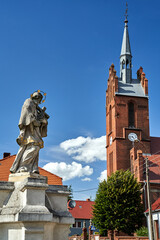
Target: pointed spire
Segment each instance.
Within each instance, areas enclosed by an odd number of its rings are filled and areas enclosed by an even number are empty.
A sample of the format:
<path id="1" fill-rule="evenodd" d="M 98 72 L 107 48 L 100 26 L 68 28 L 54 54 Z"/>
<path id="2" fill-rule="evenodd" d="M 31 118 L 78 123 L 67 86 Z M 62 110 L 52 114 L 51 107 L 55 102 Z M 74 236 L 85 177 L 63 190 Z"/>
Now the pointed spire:
<path id="1" fill-rule="evenodd" d="M 132 59 L 130 43 L 129 39 L 128 26 L 128 18 L 127 20 L 128 14 L 127 16 L 128 10 L 128 5 L 126 2 L 126 8 L 125 17 L 126 17 L 124 22 L 125 24 L 123 36 L 121 51 L 120 60 L 120 72 L 122 81 L 126 83 L 126 82 L 129 83 L 132 81 Z"/>
<path id="2" fill-rule="evenodd" d="M 125 26 L 123 36 L 123 38 L 121 50 L 121 54 L 120 56 L 124 55 L 126 54 L 131 55 L 131 50 L 129 38 L 128 27 L 128 20 L 126 19 L 125 19 L 124 23 L 125 21 Z"/>

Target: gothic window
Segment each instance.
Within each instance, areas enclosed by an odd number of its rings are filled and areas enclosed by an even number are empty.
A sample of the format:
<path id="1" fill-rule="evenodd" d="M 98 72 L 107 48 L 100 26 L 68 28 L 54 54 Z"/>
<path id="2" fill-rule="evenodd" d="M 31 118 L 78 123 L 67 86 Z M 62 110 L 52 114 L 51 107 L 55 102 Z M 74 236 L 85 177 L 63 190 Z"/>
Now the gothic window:
<path id="1" fill-rule="evenodd" d="M 134 117 L 135 119 L 134 114 L 134 105 L 131 101 L 128 105 L 128 113 L 129 123 L 129 127 L 132 127 L 130 128 L 135 127 L 135 121 Z"/>
<path id="2" fill-rule="evenodd" d="M 112 130 L 112 109 L 110 104 L 109 113 L 109 132 L 113 131 Z"/>

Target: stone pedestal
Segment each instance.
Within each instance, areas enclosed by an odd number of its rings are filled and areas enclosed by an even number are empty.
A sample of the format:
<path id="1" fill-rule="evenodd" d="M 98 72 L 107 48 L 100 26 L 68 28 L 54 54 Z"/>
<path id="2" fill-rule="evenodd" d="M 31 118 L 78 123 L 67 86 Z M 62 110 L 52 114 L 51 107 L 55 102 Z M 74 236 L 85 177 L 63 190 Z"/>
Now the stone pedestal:
<path id="1" fill-rule="evenodd" d="M 25 173 L 20 173 L 10 174 L 9 177 L 8 181 L 11 182 L 16 182 L 21 181 L 21 182 L 27 178 L 29 177 L 29 178 L 44 179 L 46 182 L 47 184 L 47 177 L 34 173 L 24 172 Z"/>
<path id="2" fill-rule="evenodd" d="M 46 177 L 38 175 L 38 177 L 34 176 L 28 176 L 21 174 L 21 176 L 14 174 L 9 179 L 13 182 L 0 182 L 0 239 L 3 240 L 68 240 L 69 228 L 70 224 L 74 224 L 74 220 L 70 214 L 67 209 L 67 198 L 69 193 L 67 187 L 68 186 L 62 186 L 48 185 Z"/>

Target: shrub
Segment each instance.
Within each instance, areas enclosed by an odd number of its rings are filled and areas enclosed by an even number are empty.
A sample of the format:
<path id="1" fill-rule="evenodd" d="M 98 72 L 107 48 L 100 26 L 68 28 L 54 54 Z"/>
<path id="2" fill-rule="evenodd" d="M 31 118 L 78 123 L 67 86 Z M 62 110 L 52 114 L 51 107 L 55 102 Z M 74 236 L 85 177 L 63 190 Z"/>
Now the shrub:
<path id="1" fill-rule="evenodd" d="M 148 236 L 148 228 L 147 228 L 143 226 L 144 227 L 142 227 L 136 231 L 137 236 Z"/>

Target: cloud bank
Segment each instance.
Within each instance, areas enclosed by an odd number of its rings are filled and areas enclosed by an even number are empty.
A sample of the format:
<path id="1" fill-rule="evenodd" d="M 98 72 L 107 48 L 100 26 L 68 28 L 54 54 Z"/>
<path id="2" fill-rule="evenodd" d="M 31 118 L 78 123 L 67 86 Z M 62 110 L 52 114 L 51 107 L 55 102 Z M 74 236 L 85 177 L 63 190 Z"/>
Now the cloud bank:
<path id="1" fill-rule="evenodd" d="M 61 163 L 55 162 L 49 162 L 51 163 L 47 163 L 43 168 L 44 169 L 63 178 L 63 181 L 66 181 L 72 179 L 76 177 L 80 177 L 89 176 L 93 173 L 93 168 L 92 168 L 89 166 L 87 166 L 83 167 L 82 164 L 74 162 L 70 163 L 72 164 L 67 164 L 64 162 L 59 162 Z"/>
<path id="2" fill-rule="evenodd" d="M 106 180 L 107 182 L 107 170 L 103 170 L 105 171 L 102 171 L 100 177 L 96 178 L 101 182 L 103 182 L 103 180 Z"/>
<path id="3" fill-rule="evenodd" d="M 60 144 L 60 148 L 61 148 L 70 156 L 75 160 L 79 161 L 83 161 L 87 163 L 89 163 L 99 160 L 105 161 L 106 159 L 106 148 L 105 150 L 106 142 L 106 136 L 102 136 L 98 138 L 84 137 L 80 136 L 74 139 L 70 139 L 65 141 Z"/>

